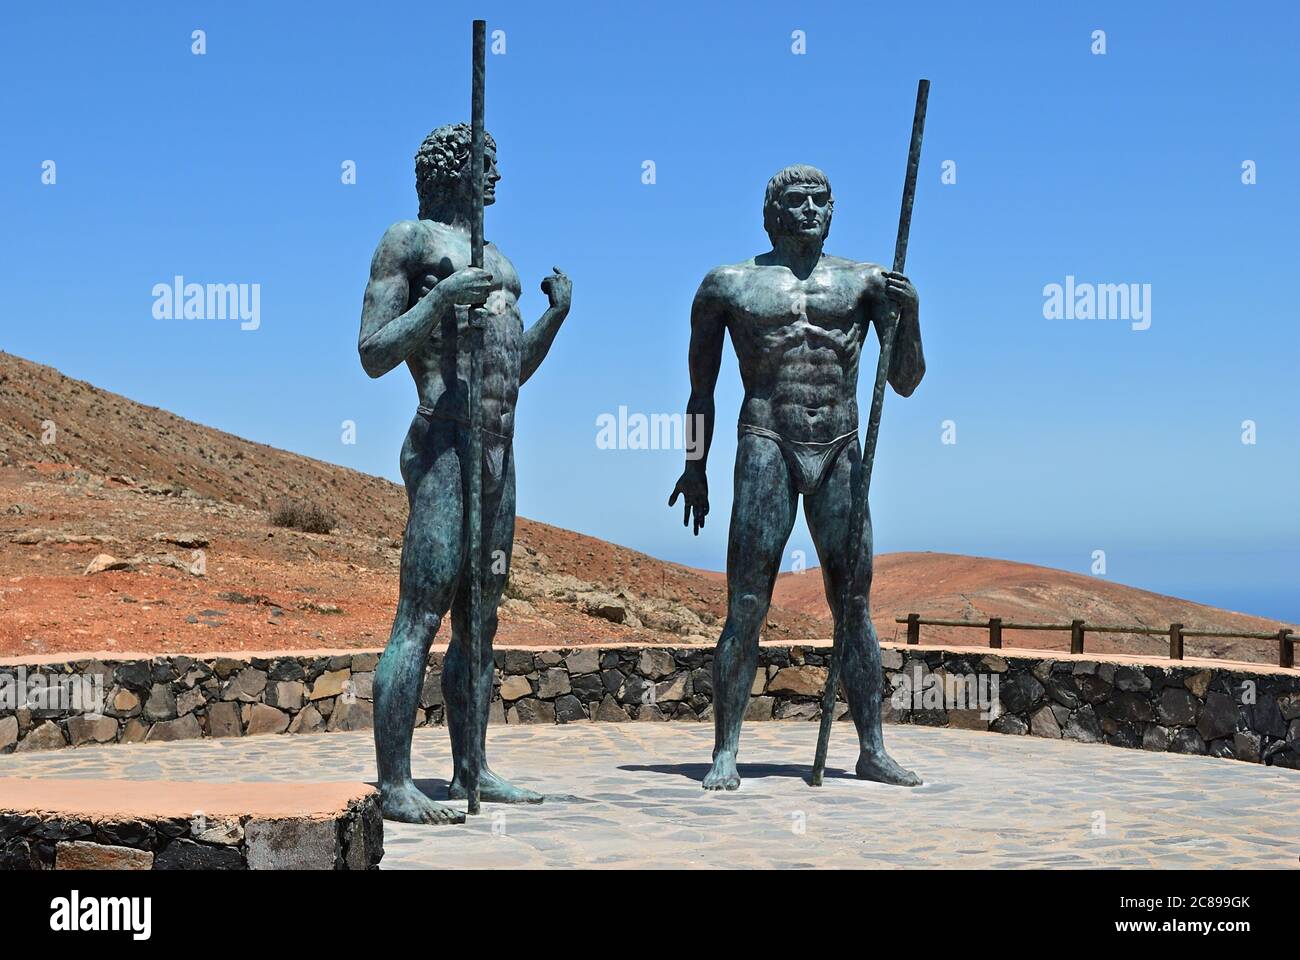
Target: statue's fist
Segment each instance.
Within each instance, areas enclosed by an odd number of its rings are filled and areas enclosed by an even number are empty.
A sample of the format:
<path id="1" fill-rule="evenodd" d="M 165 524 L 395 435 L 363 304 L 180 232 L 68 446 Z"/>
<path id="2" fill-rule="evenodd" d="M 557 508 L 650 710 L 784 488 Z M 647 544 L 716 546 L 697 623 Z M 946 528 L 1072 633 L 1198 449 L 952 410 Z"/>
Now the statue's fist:
<path id="1" fill-rule="evenodd" d="M 908 278 L 900 272 L 886 270 L 883 274 L 885 281 L 885 292 L 896 310 L 900 313 L 915 311 L 919 303 L 919 298 L 916 290 Z"/>
<path id="2" fill-rule="evenodd" d="M 672 508 L 680 494 L 684 500 L 683 526 L 691 525 L 692 513 L 694 516 L 693 532 L 696 536 L 705 523 L 705 519 L 709 511 L 707 476 L 704 470 L 693 465 L 688 465 L 678 481 L 667 504 Z"/>
<path id="3" fill-rule="evenodd" d="M 541 283 L 541 290 L 548 296 L 550 307 L 567 312 L 570 308 L 572 287 L 571 280 L 557 267 L 553 267 L 554 273 L 546 277 Z"/>
<path id="4" fill-rule="evenodd" d="M 474 267 L 466 267 L 450 275 L 437 284 L 453 304 L 468 306 L 482 306 L 486 301 L 491 291 L 493 276 L 482 269 Z M 422 294 L 429 292 L 422 287 Z M 425 284 L 431 278 L 426 277 Z"/>

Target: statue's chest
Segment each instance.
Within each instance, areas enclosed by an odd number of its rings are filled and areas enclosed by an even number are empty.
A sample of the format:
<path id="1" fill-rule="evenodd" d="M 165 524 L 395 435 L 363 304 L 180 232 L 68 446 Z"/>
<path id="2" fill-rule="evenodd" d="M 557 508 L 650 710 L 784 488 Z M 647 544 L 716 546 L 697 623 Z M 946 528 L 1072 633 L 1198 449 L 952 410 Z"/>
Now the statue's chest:
<path id="1" fill-rule="evenodd" d="M 745 285 L 737 299 L 736 312 L 743 326 L 760 331 L 792 328 L 806 325 L 827 330 L 850 330 L 856 326 L 858 293 L 856 286 L 837 276 L 815 273 L 804 281 L 792 276 L 780 279 L 765 279 Z"/>
<path id="2" fill-rule="evenodd" d="M 444 244 L 443 249 L 424 257 L 416 267 L 411 282 L 413 296 L 417 295 L 421 281 L 426 277 L 431 276 L 441 281 L 470 265 L 470 253 L 468 243 L 452 245 Z M 492 288 L 507 295 L 512 302 L 518 299 L 520 292 L 520 281 L 511 261 L 495 248 L 485 247 L 483 269 L 492 275 Z"/>

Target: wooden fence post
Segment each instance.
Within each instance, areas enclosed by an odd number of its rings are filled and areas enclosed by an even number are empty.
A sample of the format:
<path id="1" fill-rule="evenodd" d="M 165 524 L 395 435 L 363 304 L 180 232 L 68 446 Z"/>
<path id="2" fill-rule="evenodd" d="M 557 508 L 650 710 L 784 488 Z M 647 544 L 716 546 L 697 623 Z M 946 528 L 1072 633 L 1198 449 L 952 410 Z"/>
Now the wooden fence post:
<path id="1" fill-rule="evenodd" d="M 919 633 L 920 629 L 919 614 L 913 613 L 909 613 L 907 619 L 907 636 L 906 643 L 909 645 L 915 645 L 919 644 Z"/>
<path id="2" fill-rule="evenodd" d="M 1294 666 L 1294 640 L 1290 635 L 1289 629 L 1283 629 L 1278 632 L 1278 644 L 1279 666 L 1289 668 Z"/>
<path id="3" fill-rule="evenodd" d="M 1002 646 L 1002 619 L 997 617 L 992 617 L 989 621 L 989 644 L 990 648 L 1000 649 Z"/>
<path id="4" fill-rule="evenodd" d="M 1170 659 L 1180 660 L 1184 659 L 1184 639 L 1182 635 L 1183 623 L 1171 623 L 1169 630 L 1169 655 Z"/>
<path id="5" fill-rule="evenodd" d="M 1073 654 L 1082 654 L 1084 651 L 1084 620 L 1080 619 L 1074 619 L 1071 624 L 1071 643 L 1070 652 Z"/>

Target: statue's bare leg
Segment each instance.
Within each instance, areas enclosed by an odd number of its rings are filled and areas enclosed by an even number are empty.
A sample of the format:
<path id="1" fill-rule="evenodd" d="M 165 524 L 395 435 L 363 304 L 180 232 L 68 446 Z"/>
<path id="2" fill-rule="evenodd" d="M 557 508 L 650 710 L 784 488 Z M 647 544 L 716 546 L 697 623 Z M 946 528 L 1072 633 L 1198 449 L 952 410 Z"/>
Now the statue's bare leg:
<path id="1" fill-rule="evenodd" d="M 507 581 L 515 527 L 515 482 L 513 456 L 508 450 L 504 458 L 501 478 L 494 482 L 486 473 L 484 479 L 482 585 L 482 658 L 480 672 L 480 713 L 475 717 L 468 716 L 469 653 L 467 587 L 459 592 L 451 605 L 452 637 L 443 671 L 443 688 L 453 752 L 453 779 L 449 787 L 449 796 L 454 799 L 466 799 L 466 792 L 463 785 L 467 737 L 478 737 L 483 762 L 479 777 L 480 799 L 486 802 L 515 803 L 541 803 L 542 794 L 513 785 L 490 769 L 486 759 L 486 738 L 494 668 L 492 646 L 498 624 L 497 608 Z"/>
<path id="2" fill-rule="evenodd" d="M 862 575 L 856 589 L 851 583 L 850 543 L 851 480 L 854 466 L 861 459 L 857 443 L 852 444 L 841 453 L 820 488 L 805 500 L 805 514 L 822 569 L 827 599 L 833 615 L 836 634 L 841 636 L 842 677 L 849 708 L 859 736 L 860 754 L 855 771 L 860 778 L 896 785 L 917 786 L 923 781 L 914 773 L 900 766 L 885 750 L 881 725 L 881 660 L 879 643 L 869 616 L 869 595 L 872 567 L 872 537 L 869 513 L 864 519 L 861 561 Z M 845 591 L 852 591 L 849 620 L 843 623 Z"/>
<path id="3" fill-rule="evenodd" d="M 738 441 L 733 504 L 728 545 L 728 614 L 713 660 L 715 743 L 712 766 L 702 782 L 705 790 L 735 790 L 741 785 L 736 763 L 739 739 L 757 668 L 760 631 L 765 621 L 783 552 L 796 516 L 796 494 L 783 456 L 775 440 L 744 433 Z"/>
<path id="4" fill-rule="evenodd" d="M 402 450 L 402 471 L 407 487 L 410 510 L 402 550 L 399 603 L 390 638 L 374 675 L 374 729 L 383 815 L 386 819 L 414 823 L 462 823 L 465 815 L 431 799 L 417 788 L 411 776 L 411 747 L 413 728 L 424 678 L 429 648 L 450 602 L 460 565 L 462 535 L 460 470 L 455 448 L 454 425 L 431 425 L 417 417 Z"/>

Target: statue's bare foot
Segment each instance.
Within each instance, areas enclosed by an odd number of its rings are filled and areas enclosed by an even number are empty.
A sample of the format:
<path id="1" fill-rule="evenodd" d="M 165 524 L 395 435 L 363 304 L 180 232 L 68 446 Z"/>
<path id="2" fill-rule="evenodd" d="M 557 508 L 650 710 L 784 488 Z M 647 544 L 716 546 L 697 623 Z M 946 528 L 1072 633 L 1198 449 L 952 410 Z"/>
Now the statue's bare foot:
<path id="1" fill-rule="evenodd" d="M 721 752 L 715 757 L 712 767 L 703 779 L 702 788 L 708 790 L 735 790 L 739 788 L 741 781 L 736 765 L 734 753 Z"/>
<path id="2" fill-rule="evenodd" d="M 856 766 L 856 773 L 859 778 L 892 785 L 915 786 L 922 784 L 922 779 L 913 772 L 902 768 L 882 749 L 877 752 L 862 751 Z"/>
<path id="3" fill-rule="evenodd" d="M 480 800 L 484 802 L 538 804 L 544 802 L 544 796 L 537 792 L 513 785 L 489 769 L 485 768 L 480 775 L 479 792 Z M 467 792 L 460 782 L 460 777 L 458 773 L 448 788 L 449 799 L 467 799 Z"/>
<path id="4" fill-rule="evenodd" d="M 381 807 L 384 820 L 422 824 L 450 824 L 463 823 L 466 819 L 464 814 L 431 799 L 417 788 L 410 780 L 393 786 L 381 786 Z"/>

